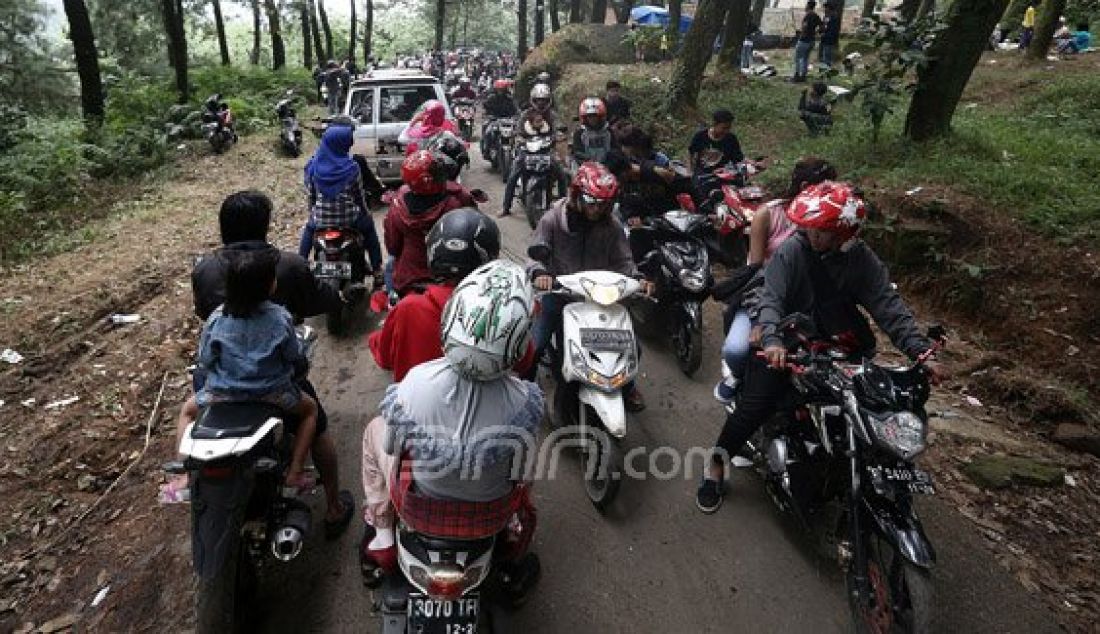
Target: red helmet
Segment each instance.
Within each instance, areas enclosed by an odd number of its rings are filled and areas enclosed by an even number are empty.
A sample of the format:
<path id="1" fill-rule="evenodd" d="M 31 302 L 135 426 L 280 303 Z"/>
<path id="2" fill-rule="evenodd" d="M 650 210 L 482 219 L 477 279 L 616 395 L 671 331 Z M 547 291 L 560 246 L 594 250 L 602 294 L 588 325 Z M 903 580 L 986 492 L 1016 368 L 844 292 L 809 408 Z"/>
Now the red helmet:
<path id="1" fill-rule="evenodd" d="M 606 117 L 606 105 L 602 99 L 594 97 L 588 97 L 581 101 L 579 108 L 579 115 L 583 121 L 584 116 L 597 115 L 602 119 Z"/>
<path id="2" fill-rule="evenodd" d="M 498 91 L 509 90 L 512 86 L 512 82 L 507 79 L 498 79 L 493 82 L 493 89 Z"/>
<path id="3" fill-rule="evenodd" d="M 414 193 L 424 195 L 439 194 L 445 190 L 447 182 L 447 173 L 444 165 L 437 157 L 427 150 L 420 150 L 407 156 L 402 164 L 401 173 L 402 180 L 410 189 Z"/>
<path id="4" fill-rule="evenodd" d="M 577 170 L 571 184 L 571 198 L 575 203 L 583 196 L 588 203 L 604 202 L 610 202 L 617 196 L 619 187 L 618 182 L 614 175 L 602 164 L 590 161 L 582 164 Z"/>
<path id="5" fill-rule="evenodd" d="M 840 234 L 846 240 L 855 236 L 866 216 L 865 204 L 860 193 L 849 183 L 829 181 L 825 181 L 805 188 L 787 207 L 787 216 L 792 222 L 801 227 L 817 229 Z"/>

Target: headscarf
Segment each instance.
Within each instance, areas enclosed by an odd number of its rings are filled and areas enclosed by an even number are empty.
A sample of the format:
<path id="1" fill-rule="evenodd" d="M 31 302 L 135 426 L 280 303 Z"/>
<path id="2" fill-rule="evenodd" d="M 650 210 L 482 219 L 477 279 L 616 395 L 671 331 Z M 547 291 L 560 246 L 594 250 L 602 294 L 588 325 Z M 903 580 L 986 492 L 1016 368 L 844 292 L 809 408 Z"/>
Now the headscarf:
<path id="1" fill-rule="evenodd" d="M 444 104 L 436 99 L 425 102 L 419 111 L 414 115 L 413 120 L 405 134 L 411 139 L 422 140 L 431 137 L 446 129 L 444 125 L 446 121 L 446 110 Z"/>
<path id="2" fill-rule="evenodd" d="M 344 190 L 348 183 L 359 176 L 359 167 L 348 154 L 353 142 L 353 128 L 346 126 L 331 126 L 325 131 L 320 145 L 305 167 L 306 178 L 324 197 L 335 198 Z"/>

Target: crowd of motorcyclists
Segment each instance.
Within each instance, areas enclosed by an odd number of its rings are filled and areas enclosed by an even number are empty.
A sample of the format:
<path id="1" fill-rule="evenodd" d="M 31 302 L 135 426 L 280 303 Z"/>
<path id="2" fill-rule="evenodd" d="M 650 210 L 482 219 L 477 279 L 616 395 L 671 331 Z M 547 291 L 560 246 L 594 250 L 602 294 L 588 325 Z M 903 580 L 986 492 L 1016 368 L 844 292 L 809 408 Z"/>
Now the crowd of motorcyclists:
<path id="1" fill-rule="evenodd" d="M 223 246 L 196 266 L 193 281 L 196 314 L 205 320 L 197 362 L 205 380 L 181 413 L 179 433 L 184 434 L 203 406 L 216 402 L 262 401 L 284 407 L 300 438 L 286 480 L 297 483 L 308 451 L 318 468 L 328 503 L 326 535 L 337 537 L 354 516 L 352 495 L 339 489 L 335 454 L 322 403 L 309 382 L 293 327 L 295 320 L 324 313 L 371 288 L 385 287 L 387 318 L 367 342 L 375 362 L 395 379 L 362 436 L 363 521 L 360 562 L 369 585 L 399 572 L 397 526 L 403 508 L 432 509 L 439 533 L 474 524 L 511 536 L 498 564 L 507 571 L 509 599 L 519 602 L 538 578 L 538 562 L 529 551 L 535 519 L 528 480 L 517 476 L 514 464 L 530 458 L 505 439 L 510 432 L 534 432 L 542 419 L 544 398 L 536 378 L 570 299 L 550 293 L 558 276 L 603 269 L 640 280 L 645 295 L 657 292 L 639 267 L 654 246 L 639 230 L 664 213 L 680 209 L 707 215 L 717 234 L 724 220 L 712 211 L 723 203 L 723 183 L 748 184 L 735 166 L 749 164 L 733 128 L 734 114 L 721 108 L 691 140 L 687 164 L 670 159 L 645 129 L 631 123 L 631 104 L 616 81 L 576 104 L 577 123 L 564 157 L 551 150 L 549 178 L 558 196 L 533 224 L 532 243 L 549 248 L 549 256 L 523 267 L 500 259 L 502 234 L 493 217 L 508 218 L 527 166 L 525 141 L 539 137 L 563 140 L 564 118 L 555 110 L 549 76 L 539 76 L 522 109 L 512 93 L 516 59 L 507 54 L 434 52 L 396 60 L 398 66 L 419 68 L 449 83 L 449 100 L 481 101 L 481 152 L 506 178 L 504 195 L 496 215 L 478 207 L 486 197 L 460 184 L 460 172 L 469 162 L 464 136 L 437 101 L 425 104 L 403 135 L 402 186 L 384 197 L 388 206 L 380 240 L 359 165 L 350 154 L 354 123 L 332 120 L 303 173 L 306 219 L 297 253 L 281 252 L 267 241 L 272 202 L 259 192 L 240 192 L 225 199 L 219 216 Z M 696 505 L 707 514 L 722 505 L 729 460 L 776 407 L 789 381 L 782 372 L 788 352 L 776 325 L 795 312 L 810 314 L 825 337 L 853 331 L 864 354 L 873 354 L 874 340 L 861 307 L 906 355 L 917 358 L 932 348 L 889 280 L 885 267 L 858 235 L 867 213 L 861 190 L 840 180 L 836 166 L 812 156 L 798 161 L 783 195 L 760 206 L 736 237 L 741 263 L 720 286 L 726 314 L 721 376 L 713 392 L 721 404 L 737 403 L 714 442 L 713 461 L 699 477 Z M 309 267 L 319 229 L 335 226 L 353 229 L 360 244 L 353 285 L 338 293 L 314 279 Z M 330 96 L 339 92 L 349 70 L 334 63 L 320 75 Z M 627 412 L 646 408 L 641 389 L 632 380 L 621 387 Z M 457 470 L 455 457 L 478 453 L 476 476 Z M 509 121 L 516 139 L 510 147 L 501 146 L 501 121 Z M 447 501 L 446 509 L 431 507 L 431 499 Z M 934 379 L 944 371 L 929 360 Z"/>

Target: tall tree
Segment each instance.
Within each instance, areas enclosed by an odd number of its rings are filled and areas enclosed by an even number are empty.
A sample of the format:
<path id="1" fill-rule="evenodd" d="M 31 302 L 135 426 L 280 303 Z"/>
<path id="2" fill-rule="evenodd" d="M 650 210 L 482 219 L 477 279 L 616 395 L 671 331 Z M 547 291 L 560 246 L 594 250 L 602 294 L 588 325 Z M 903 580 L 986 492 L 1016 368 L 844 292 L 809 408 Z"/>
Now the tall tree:
<path id="1" fill-rule="evenodd" d="M 517 0 L 517 57 L 521 62 L 526 59 L 527 53 L 527 45 L 528 41 L 527 36 L 527 17 L 528 9 L 527 0 Z"/>
<path id="2" fill-rule="evenodd" d="M 182 0 L 161 0 L 161 8 L 168 44 L 169 60 L 174 70 L 179 103 L 186 103 L 190 95 L 186 38 L 184 29 Z"/>
<path id="3" fill-rule="evenodd" d="M 559 31 L 561 27 L 559 0 L 549 0 L 550 28 L 552 33 Z"/>
<path id="4" fill-rule="evenodd" d="M 218 41 L 222 66 L 228 66 L 231 64 L 229 52 L 222 13 L 220 0 L 212 0 L 213 12 L 215 20 L 216 33 Z"/>
<path id="5" fill-rule="evenodd" d="M 988 45 L 990 34 L 1005 10 L 1008 0 L 967 0 L 951 2 L 943 18 L 946 28 L 935 39 L 928 52 L 931 61 L 918 71 L 918 83 L 911 100 L 905 123 L 905 136 L 916 141 L 923 141 L 949 133 L 953 115 L 966 85 L 982 54 Z"/>
<path id="6" fill-rule="evenodd" d="M 544 0 L 534 0 L 535 7 L 534 22 L 534 44 L 536 47 L 542 44 L 545 37 L 545 9 Z"/>
<path id="7" fill-rule="evenodd" d="M 754 0 L 752 6 L 751 25 L 757 28 L 760 28 L 763 20 L 763 16 L 769 0 Z"/>
<path id="8" fill-rule="evenodd" d="M 251 0 L 251 6 L 253 17 L 253 45 L 250 54 L 250 65 L 258 65 L 259 61 L 261 44 L 261 31 L 262 29 L 260 8 L 259 4 L 260 0 Z"/>
<path id="9" fill-rule="evenodd" d="M 350 0 L 350 20 L 349 45 L 347 59 L 350 61 L 354 61 L 355 57 L 357 22 L 356 13 L 356 0 Z"/>
<path id="10" fill-rule="evenodd" d="M 69 25 L 69 37 L 72 42 L 81 88 L 81 99 L 82 113 L 88 128 L 97 127 L 102 120 L 104 113 L 104 100 L 97 51 L 92 27 L 87 8 L 83 0 L 64 0 L 63 4 Z"/>
<path id="11" fill-rule="evenodd" d="M 669 112 L 675 115 L 686 115 L 695 109 L 704 72 L 712 54 L 714 41 L 722 27 L 728 0 L 700 0 L 696 10 L 693 23 L 686 36 L 680 51 L 675 60 L 670 81 L 667 101 Z"/>
<path id="12" fill-rule="evenodd" d="M 729 0 L 729 5 L 722 37 L 722 46 L 718 60 L 719 64 L 727 69 L 738 68 L 740 64 L 740 56 L 743 43 L 747 34 L 751 17 L 752 0 Z"/>
<path id="13" fill-rule="evenodd" d="M 581 0 L 571 0 L 570 6 L 569 19 L 569 23 L 583 23 L 582 4 Z"/>
<path id="14" fill-rule="evenodd" d="M 285 54 L 285 48 L 281 33 L 281 26 L 279 10 L 276 4 L 275 0 L 264 0 L 268 21 L 272 50 L 273 69 L 278 70 L 284 67 L 286 63 Z"/>
<path id="15" fill-rule="evenodd" d="M 366 0 L 366 15 L 364 29 L 364 41 L 363 45 L 364 51 L 364 68 L 368 68 L 373 52 L 373 45 L 374 13 L 373 0 Z"/>
<path id="16" fill-rule="evenodd" d="M 605 23 L 607 10 L 607 0 L 593 0 L 592 9 L 590 23 L 601 24 Z"/>
<path id="17" fill-rule="evenodd" d="M 301 23 L 303 42 L 303 67 L 310 70 L 313 66 L 312 32 L 308 6 L 306 2 L 302 0 L 299 4 L 300 19 Z"/>
<path id="18" fill-rule="evenodd" d="M 868 19 L 872 17 L 878 0 L 863 0 L 861 15 L 861 19 Z"/>
<path id="19" fill-rule="evenodd" d="M 1037 11 L 1032 39 L 1027 52 L 1028 59 L 1035 61 L 1044 61 L 1049 53 L 1053 36 L 1058 24 L 1058 18 L 1062 16 L 1066 8 L 1067 0 L 1045 0 L 1040 5 Z"/>
<path id="20" fill-rule="evenodd" d="M 307 0 L 307 7 L 310 26 L 317 65 L 324 68 L 327 62 L 331 57 L 327 56 L 321 39 L 321 33 L 318 21 L 315 4 L 314 0 Z"/>
<path id="21" fill-rule="evenodd" d="M 443 48 L 443 41 L 446 13 L 446 0 L 436 0 L 435 5 L 436 5 L 434 19 L 435 17 L 434 44 L 433 48 L 438 51 Z"/>
<path id="22" fill-rule="evenodd" d="M 334 60 L 333 40 L 332 33 L 326 10 L 324 4 L 324 0 L 316 0 L 316 5 L 320 19 L 320 23 L 324 33 L 325 47 L 325 54 L 327 59 Z"/>
<path id="23" fill-rule="evenodd" d="M 669 0 L 669 5 L 668 7 L 670 20 L 668 30 L 669 39 L 673 42 L 677 42 L 679 39 L 680 31 L 679 31 L 682 13 L 682 0 Z"/>

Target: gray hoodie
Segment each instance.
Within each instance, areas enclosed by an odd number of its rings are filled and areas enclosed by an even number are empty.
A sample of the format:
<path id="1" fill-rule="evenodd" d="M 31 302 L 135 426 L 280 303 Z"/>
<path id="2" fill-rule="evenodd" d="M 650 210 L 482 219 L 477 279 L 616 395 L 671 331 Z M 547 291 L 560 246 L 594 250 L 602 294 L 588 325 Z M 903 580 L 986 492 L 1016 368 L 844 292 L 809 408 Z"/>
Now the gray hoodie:
<path id="1" fill-rule="evenodd" d="M 807 266 L 825 266 L 825 271 L 841 292 L 850 295 L 854 302 L 866 310 L 899 350 L 914 358 L 931 346 L 929 340 L 919 332 L 913 314 L 890 283 L 887 268 L 863 241 L 857 240 L 846 250 L 817 254 L 813 252 L 805 235 L 799 231 L 780 246 L 764 269 L 764 284 L 756 310 L 756 323 L 763 328 L 763 346 L 783 344 L 775 329 L 782 318 L 795 313 L 811 313 L 815 303 L 813 286 Z"/>
<path id="2" fill-rule="evenodd" d="M 599 270 L 615 272 L 635 278 L 638 272 L 633 260 L 628 240 L 622 224 L 613 216 L 600 223 L 586 223 L 577 214 L 573 219 L 572 232 L 566 208 L 568 199 L 559 199 L 542 217 L 531 240 L 531 244 L 545 244 L 551 248 L 551 258 L 548 265 L 536 262 L 529 263 L 528 270 L 532 278 L 541 275 L 566 275 L 589 270 Z"/>

